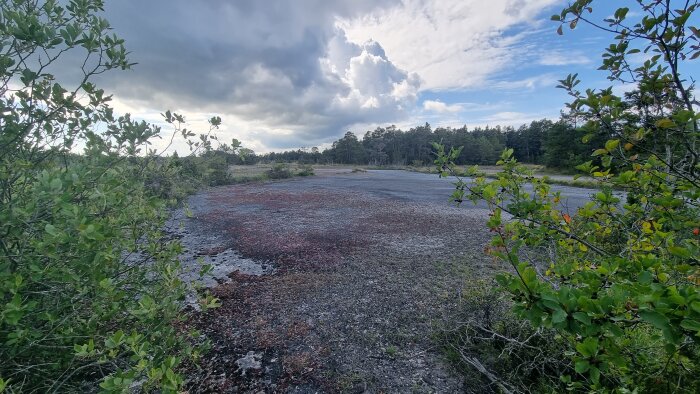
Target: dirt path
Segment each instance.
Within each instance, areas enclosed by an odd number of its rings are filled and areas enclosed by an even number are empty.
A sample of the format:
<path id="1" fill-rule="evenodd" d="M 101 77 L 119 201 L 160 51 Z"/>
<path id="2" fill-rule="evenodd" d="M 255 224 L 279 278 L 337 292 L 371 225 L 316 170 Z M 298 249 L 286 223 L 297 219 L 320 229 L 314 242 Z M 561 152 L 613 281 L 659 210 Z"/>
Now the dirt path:
<path id="1" fill-rule="evenodd" d="M 482 208 L 450 207 L 444 187 L 431 191 L 424 185 L 410 195 L 392 186 L 392 174 L 372 173 L 347 174 L 328 171 L 313 178 L 216 188 L 191 198 L 192 219 L 182 218 L 179 232 L 191 258 L 202 257 L 216 265 L 218 281 L 230 280 L 215 287 L 214 292 L 223 302 L 222 308 L 197 316 L 192 324 L 212 338 L 215 347 L 204 362 L 204 369 L 193 374 L 189 392 L 285 392 L 304 393 L 327 392 L 430 392 L 443 393 L 464 391 L 464 383 L 443 360 L 430 339 L 435 325 L 457 305 L 465 274 L 465 260 L 474 275 L 486 271 L 491 263 L 482 253 L 489 236 L 483 225 L 487 213 Z"/>

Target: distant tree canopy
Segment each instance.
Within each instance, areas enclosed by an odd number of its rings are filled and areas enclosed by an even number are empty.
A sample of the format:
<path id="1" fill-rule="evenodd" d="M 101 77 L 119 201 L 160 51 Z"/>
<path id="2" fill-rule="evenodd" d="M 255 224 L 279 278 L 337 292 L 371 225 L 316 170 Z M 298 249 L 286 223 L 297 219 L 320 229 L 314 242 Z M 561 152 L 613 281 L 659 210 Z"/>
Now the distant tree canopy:
<path id="1" fill-rule="evenodd" d="M 297 162 L 309 164 L 333 164 L 404 165 L 430 165 L 434 159 L 431 142 L 439 142 L 448 147 L 464 147 L 456 164 L 494 164 L 499 158 L 502 151 L 507 148 L 512 148 L 517 159 L 521 162 L 546 165 L 553 168 L 571 169 L 590 155 L 590 148 L 580 140 L 584 134 L 565 121 L 555 122 L 544 119 L 522 125 L 518 128 L 500 126 L 469 129 L 465 126 L 458 128 L 445 127 L 432 128 L 428 123 L 404 131 L 395 126 L 381 127 L 366 132 L 361 140 L 353 133 L 348 131 L 343 137 L 333 143 L 332 147 L 321 152 L 317 148 L 271 153 L 249 160 L 249 163 L 260 161 Z"/>

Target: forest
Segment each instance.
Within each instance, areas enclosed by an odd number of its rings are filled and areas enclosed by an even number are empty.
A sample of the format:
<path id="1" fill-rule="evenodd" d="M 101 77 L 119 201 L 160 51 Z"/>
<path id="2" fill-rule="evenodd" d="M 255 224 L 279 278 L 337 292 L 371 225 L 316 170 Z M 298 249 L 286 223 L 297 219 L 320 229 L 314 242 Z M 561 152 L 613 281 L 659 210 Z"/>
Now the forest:
<path id="1" fill-rule="evenodd" d="M 458 128 L 432 128 L 428 123 L 404 131 L 394 126 L 380 127 L 366 132 L 361 140 L 352 132 L 348 132 L 340 139 L 334 142 L 331 148 L 321 151 L 317 148 L 295 150 L 263 155 L 257 160 L 287 162 L 294 161 L 317 164 L 362 164 L 376 166 L 430 165 L 435 159 L 432 143 L 440 143 L 448 147 L 463 147 L 462 153 L 457 159 L 458 164 L 474 164 L 491 165 L 497 161 L 502 151 L 507 148 L 513 148 L 515 157 L 522 163 L 541 164 L 551 168 L 574 172 L 574 168 L 590 155 L 591 147 L 580 140 L 584 134 L 580 130 L 564 121 L 555 122 L 543 119 L 516 128 L 499 126 L 469 129 L 465 126 Z"/>

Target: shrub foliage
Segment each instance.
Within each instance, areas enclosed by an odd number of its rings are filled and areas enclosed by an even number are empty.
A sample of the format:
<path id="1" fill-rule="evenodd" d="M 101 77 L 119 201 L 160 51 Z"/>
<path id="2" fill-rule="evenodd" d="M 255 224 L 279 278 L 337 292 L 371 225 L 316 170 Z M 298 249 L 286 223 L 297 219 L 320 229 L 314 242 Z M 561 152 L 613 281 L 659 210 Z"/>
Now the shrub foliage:
<path id="1" fill-rule="evenodd" d="M 578 0 L 551 19 L 573 29 L 580 23 L 591 23 L 615 34 L 615 42 L 605 49 L 602 67 L 614 83 L 633 83 L 635 88 L 621 98 L 610 89 L 578 91 L 578 76 L 571 75 L 559 83 L 572 97 L 566 120 L 579 124 L 585 142 L 605 136 L 606 142 L 591 153 L 598 163 L 586 162 L 577 168 L 605 182 L 603 188 L 593 194 L 591 200 L 572 213 L 561 205 L 561 196 L 515 161 L 512 150 L 506 150 L 498 163 L 503 167 L 497 179 L 458 180 L 453 197 L 458 203 L 466 199 L 486 201 L 491 209 L 489 228 L 496 234 L 489 252 L 511 264 L 513 272 L 497 277 L 501 288 L 512 296 L 514 313 L 537 327 L 554 330 L 566 340 L 575 371 L 561 373 L 561 379 L 572 390 L 627 392 L 634 390 L 645 392 L 700 391 L 699 368 L 700 314 L 700 204 L 700 180 L 698 119 L 692 81 L 681 75 L 682 64 L 699 56 L 700 30 L 688 25 L 698 6 L 697 2 L 637 1 L 634 13 L 624 6 L 600 24 L 592 20 L 592 0 Z M 438 155 L 436 163 L 444 175 L 451 173 L 460 149 L 447 150 L 437 144 Z M 641 52 L 646 57 L 636 66 L 630 56 Z M 524 253 L 537 248 L 547 253 Z"/>
<path id="2" fill-rule="evenodd" d="M 276 163 L 269 169 L 264 174 L 270 179 L 284 179 L 292 177 L 294 175 L 290 169 L 288 164 L 282 163 Z"/>
<path id="3" fill-rule="evenodd" d="M 104 2 L 97 0 L 53 1 L 0 0 L 0 361 L 0 392 L 40 392 L 93 391 L 98 387 L 108 392 L 139 388 L 175 392 L 183 382 L 176 370 L 185 358 L 196 359 L 207 346 L 197 334 L 177 330 L 187 286 L 178 278 L 180 244 L 164 240 L 161 228 L 166 215 L 167 199 L 176 195 L 173 178 L 183 170 L 174 159 L 159 157 L 155 151 L 146 151 L 151 140 L 160 136 L 161 128 L 131 119 L 130 115 L 116 116 L 109 104 L 110 96 L 91 82 L 94 76 L 111 70 L 130 68 L 123 40 L 110 33 L 108 22 L 100 16 Z M 164 119 L 174 125 L 175 134 L 190 138 L 193 133 L 179 126 L 183 117 L 167 112 Z M 71 69 L 72 86 L 64 85 L 52 73 Z M 193 151 L 211 145 L 206 133 L 190 145 Z M 215 301 L 207 297 L 203 306 L 213 306 Z M 216 117 L 211 122 L 214 128 L 221 122 Z"/>

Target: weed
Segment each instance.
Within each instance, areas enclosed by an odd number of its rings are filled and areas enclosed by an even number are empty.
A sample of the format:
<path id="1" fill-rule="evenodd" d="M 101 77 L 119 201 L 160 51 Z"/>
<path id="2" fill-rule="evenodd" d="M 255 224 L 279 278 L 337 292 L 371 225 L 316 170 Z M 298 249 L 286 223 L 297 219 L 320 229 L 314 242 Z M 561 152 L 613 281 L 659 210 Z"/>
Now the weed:
<path id="1" fill-rule="evenodd" d="M 284 179 L 292 177 L 293 175 L 288 165 L 283 163 L 276 163 L 273 167 L 266 171 L 266 176 L 270 179 Z"/>
<path id="2" fill-rule="evenodd" d="M 298 170 L 297 175 L 300 176 L 311 176 L 315 175 L 314 172 L 313 167 L 310 165 L 301 165 Z"/>

